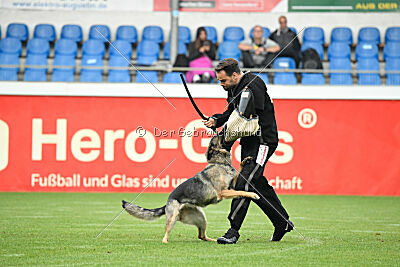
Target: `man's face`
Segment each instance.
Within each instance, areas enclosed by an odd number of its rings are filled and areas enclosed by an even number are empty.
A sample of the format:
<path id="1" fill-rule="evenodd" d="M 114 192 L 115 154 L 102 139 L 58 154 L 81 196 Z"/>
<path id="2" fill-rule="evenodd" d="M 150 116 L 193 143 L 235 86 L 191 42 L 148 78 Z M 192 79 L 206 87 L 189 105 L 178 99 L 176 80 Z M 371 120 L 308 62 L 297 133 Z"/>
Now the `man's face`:
<path id="1" fill-rule="evenodd" d="M 263 34 L 263 28 L 261 27 L 256 26 L 253 31 L 253 37 L 254 39 L 258 39 L 262 38 Z"/>
<path id="2" fill-rule="evenodd" d="M 224 70 L 222 70 L 216 73 L 217 77 L 217 78 L 220 82 L 220 84 L 226 92 L 227 91 L 234 89 L 238 82 L 238 77 L 239 75 L 235 72 L 231 75 L 233 76 L 228 76 Z"/>
<path id="3" fill-rule="evenodd" d="M 286 29 L 287 25 L 287 21 L 285 17 L 280 17 L 279 20 L 280 27 L 282 30 Z"/>

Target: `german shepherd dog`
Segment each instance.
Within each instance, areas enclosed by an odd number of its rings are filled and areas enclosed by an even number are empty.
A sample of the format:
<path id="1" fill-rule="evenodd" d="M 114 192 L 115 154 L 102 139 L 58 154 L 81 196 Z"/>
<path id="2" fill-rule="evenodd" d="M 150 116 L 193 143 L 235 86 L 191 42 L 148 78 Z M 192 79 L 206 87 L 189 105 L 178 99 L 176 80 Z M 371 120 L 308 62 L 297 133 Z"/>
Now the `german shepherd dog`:
<path id="1" fill-rule="evenodd" d="M 208 164 L 205 169 L 178 186 L 169 196 L 166 205 L 162 207 L 154 209 L 146 209 L 122 200 L 122 206 L 127 212 L 135 217 L 146 220 L 154 220 L 166 214 L 166 225 L 165 234 L 162 243 L 168 243 L 169 234 L 177 220 L 186 224 L 195 225 L 198 229 L 198 238 L 205 241 L 217 241 L 206 236 L 206 230 L 207 223 L 205 214 L 201 207 L 204 207 L 210 204 L 215 204 L 224 199 L 240 197 L 246 197 L 254 199 L 259 199 L 258 195 L 252 192 L 240 191 L 236 191 L 231 189 L 236 182 L 237 176 L 236 170 L 232 167 L 231 162 L 230 153 L 221 147 L 222 135 L 217 134 L 211 140 L 206 153 L 206 156 Z M 249 157 L 241 162 L 241 167 L 253 158 Z"/>

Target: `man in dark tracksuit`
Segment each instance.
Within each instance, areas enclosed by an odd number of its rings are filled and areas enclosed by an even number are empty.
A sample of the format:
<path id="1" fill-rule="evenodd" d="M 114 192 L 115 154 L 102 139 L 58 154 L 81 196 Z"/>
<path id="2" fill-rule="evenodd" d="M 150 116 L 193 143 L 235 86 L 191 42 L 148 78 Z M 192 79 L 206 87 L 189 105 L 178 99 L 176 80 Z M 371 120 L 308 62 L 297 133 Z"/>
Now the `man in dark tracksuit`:
<path id="1" fill-rule="evenodd" d="M 228 108 L 223 114 L 215 114 L 206 121 L 204 121 L 205 126 L 218 128 L 226 122 L 233 111 L 239 106 L 242 90 L 247 86 L 253 95 L 255 111 L 259 118 L 259 123 L 261 130 L 261 136 L 258 134 L 241 138 L 240 142 L 241 146 L 241 160 L 249 156 L 253 158 L 250 164 L 246 164 L 243 168 L 239 176 L 234 190 L 242 190 L 254 192 L 262 195 L 259 200 L 253 200 L 263 211 L 268 216 L 275 228 L 271 241 L 280 241 L 285 234 L 293 229 L 293 224 L 288 220 L 289 216 L 278 198 L 272 186 L 269 185 L 267 180 L 263 175 L 264 170 L 267 160 L 271 157 L 278 145 L 278 136 L 273 104 L 267 92 L 266 86 L 262 79 L 251 73 L 242 73 L 239 68 L 237 60 L 231 59 L 225 59 L 220 62 L 216 68 L 217 77 L 220 82 L 222 87 L 228 92 Z M 228 217 L 231 227 L 223 237 L 218 238 L 218 243 L 223 244 L 233 244 L 237 242 L 239 238 L 239 230 L 245 218 L 251 200 L 247 198 L 238 198 L 232 200 L 230 213 Z M 261 164 L 257 164 L 256 160 L 259 153 L 260 144 L 265 144 L 267 148 L 264 152 L 264 160 Z M 229 152 L 234 142 L 224 143 L 224 146 Z"/>

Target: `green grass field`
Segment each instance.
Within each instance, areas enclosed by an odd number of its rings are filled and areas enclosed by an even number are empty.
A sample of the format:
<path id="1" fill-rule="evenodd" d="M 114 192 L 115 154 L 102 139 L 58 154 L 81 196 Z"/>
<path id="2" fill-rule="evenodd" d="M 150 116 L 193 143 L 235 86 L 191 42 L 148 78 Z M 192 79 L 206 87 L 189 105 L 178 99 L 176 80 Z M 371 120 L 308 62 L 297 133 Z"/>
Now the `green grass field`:
<path id="1" fill-rule="evenodd" d="M 98 239 L 93 238 L 121 211 L 120 199 L 131 201 L 136 194 L 92 193 L 0 193 L 0 262 L 0 266 L 65 265 L 122 265 L 195 266 L 201 265 L 242 266 L 246 264 L 253 266 L 280 265 L 342 265 L 377 265 L 400 266 L 400 197 L 316 196 L 300 196 L 282 195 L 281 199 L 296 226 L 308 239 L 304 240 L 294 231 L 286 235 L 280 243 L 269 243 L 273 228 L 269 221 L 256 205 L 252 204 L 241 231 L 241 237 L 237 245 L 219 245 L 213 242 L 205 242 L 197 239 L 197 228 L 177 222 L 170 238 L 170 244 L 161 244 L 164 230 L 165 217 L 153 222 L 140 221 L 124 212 Z M 226 217 L 229 211 L 230 200 L 225 200 L 219 204 L 210 206 L 205 209 L 208 220 L 208 235 L 213 238 L 221 236 L 228 228 L 228 221 Z M 142 194 L 136 204 L 150 208 L 158 207 L 164 204 L 167 198 L 167 194 Z"/>

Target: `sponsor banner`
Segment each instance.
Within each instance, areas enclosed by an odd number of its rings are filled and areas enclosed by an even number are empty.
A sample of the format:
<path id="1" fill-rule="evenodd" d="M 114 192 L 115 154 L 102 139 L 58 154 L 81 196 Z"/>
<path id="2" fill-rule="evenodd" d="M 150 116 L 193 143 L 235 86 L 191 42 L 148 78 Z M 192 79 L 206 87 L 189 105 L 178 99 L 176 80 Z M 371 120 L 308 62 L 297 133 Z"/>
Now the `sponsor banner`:
<path id="1" fill-rule="evenodd" d="M 283 0 L 200 0 L 196 1 L 188 0 L 180 0 L 180 11 L 217 12 L 270 12 L 279 5 Z M 154 11 L 170 11 L 170 0 L 154 0 Z"/>
<path id="2" fill-rule="evenodd" d="M 0 5 L 2 8 L 21 9 L 49 10 L 73 10 L 71 11 L 79 10 L 108 11 L 112 10 L 137 11 L 153 11 L 153 1 L 127 0 L 95 0 L 97 1 L 89 0 L 67 0 L 69 1 L 61 0 L 0 0 Z"/>
<path id="3" fill-rule="evenodd" d="M 145 192 L 170 192 L 179 184 L 206 167 L 205 153 L 211 134 L 204 127 L 187 98 L 169 98 L 174 108 L 164 98 L 127 97 L 17 96 L 0 96 L 0 187 L 0 191 L 75 192 L 139 192 L 155 178 Z M 297 194 L 400 195 L 400 122 L 398 114 L 400 101 L 368 100 L 289 100 L 279 99 L 274 101 L 280 141 L 278 148 L 268 162 L 264 174 L 279 193 Z M 208 115 L 224 110 L 226 103 L 224 99 L 201 98 L 196 101 L 201 110 Z M 240 148 L 237 141 L 232 150 L 233 166 L 238 168 L 240 157 Z"/>
<path id="4" fill-rule="evenodd" d="M 288 0 L 288 8 L 289 12 L 396 12 L 400 11 L 400 0 L 368 0 L 364 1 L 354 0 L 313 0 Z"/>

